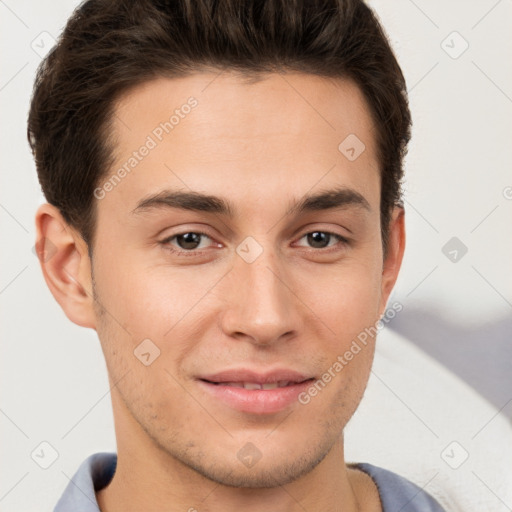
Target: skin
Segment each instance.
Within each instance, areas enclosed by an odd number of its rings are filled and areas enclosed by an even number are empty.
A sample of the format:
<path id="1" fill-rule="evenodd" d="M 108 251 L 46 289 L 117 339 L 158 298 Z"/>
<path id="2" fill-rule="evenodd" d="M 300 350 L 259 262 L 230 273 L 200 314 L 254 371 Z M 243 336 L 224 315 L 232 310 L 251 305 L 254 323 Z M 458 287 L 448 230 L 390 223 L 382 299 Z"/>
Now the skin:
<path id="1" fill-rule="evenodd" d="M 391 217 L 388 254 L 383 255 L 380 231 L 380 181 L 373 122 L 361 91 L 351 82 L 295 73 L 269 75 L 252 84 L 231 72 L 203 72 L 179 79 L 155 79 L 130 91 L 116 103 L 113 131 L 116 160 L 104 179 L 108 179 L 146 139 L 155 127 L 193 96 L 199 103 L 104 199 L 96 200 L 97 221 L 92 262 L 82 239 L 51 204 L 42 205 L 36 215 L 37 238 L 47 237 L 55 247 L 53 257 L 41 262 L 46 283 L 70 320 L 97 331 L 108 368 L 117 440 L 118 466 L 111 484 L 96 495 L 102 512 L 203 510 L 207 511 L 331 511 L 382 510 L 377 489 L 367 475 L 344 464 L 343 430 L 363 397 L 374 357 L 374 338 L 306 405 L 296 402 L 279 413 L 258 414 L 238 412 L 204 392 L 195 377 L 239 366 L 259 369 L 290 368 L 319 379 L 365 328 L 375 325 L 384 311 L 400 267 L 405 244 L 404 209 L 395 208 Z M 141 200 L 164 189 L 202 192 L 231 202 L 233 216 L 168 207 L 132 212 Z M 369 208 L 353 205 L 294 214 L 289 207 L 309 195 L 336 188 L 351 189 L 365 198 Z M 134 349 L 147 337 L 160 349 L 160 356 L 147 367 L 134 355 Z M 365 152 L 351 162 L 337 148 L 350 133 L 365 143 Z M 248 264 L 235 250 L 250 235 L 263 249 L 257 260 Z M 184 254 L 177 233 L 206 232 L 196 253 Z M 247 442 L 252 442 L 263 456 L 249 469 L 236 456 Z M 331 235 L 325 248 L 314 246 L 306 235 L 317 230 L 347 238 L 348 244 Z"/>

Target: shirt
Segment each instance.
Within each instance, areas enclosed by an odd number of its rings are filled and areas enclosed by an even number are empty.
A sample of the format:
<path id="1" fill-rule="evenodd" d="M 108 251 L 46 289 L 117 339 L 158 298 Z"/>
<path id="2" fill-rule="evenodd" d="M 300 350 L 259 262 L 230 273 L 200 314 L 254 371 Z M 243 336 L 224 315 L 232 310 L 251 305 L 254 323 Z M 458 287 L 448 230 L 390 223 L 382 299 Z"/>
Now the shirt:
<path id="1" fill-rule="evenodd" d="M 89 456 L 81 465 L 65 489 L 53 512 L 96 512 L 100 510 L 96 499 L 95 492 L 107 486 L 114 475 L 117 463 L 117 453 L 96 453 Z M 356 463 L 349 466 L 363 471 L 371 477 L 377 486 L 382 504 L 383 512 L 446 512 L 435 499 L 416 485 L 403 477 L 385 469 L 366 463 Z"/>

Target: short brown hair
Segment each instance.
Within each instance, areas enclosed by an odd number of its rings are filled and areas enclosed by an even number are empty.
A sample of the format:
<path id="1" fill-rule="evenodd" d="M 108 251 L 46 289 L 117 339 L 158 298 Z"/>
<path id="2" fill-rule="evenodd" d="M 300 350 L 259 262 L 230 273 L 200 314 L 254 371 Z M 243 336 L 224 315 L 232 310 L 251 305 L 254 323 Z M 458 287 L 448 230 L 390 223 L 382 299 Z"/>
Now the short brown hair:
<path id="1" fill-rule="evenodd" d="M 47 201 L 59 208 L 65 220 L 79 232 L 92 252 L 95 223 L 94 188 L 110 169 L 112 153 L 108 137 L 115 99 L 132 87 L 155 77 L 179 77 L 205 69 L 230 69 L 252 76 L 270 72 L 297 71 L 333 78 L 351 78 L 363 92 L 377 129 L 376 138 L 381 175 L 381 230 L 385 251 L 392 207 L 401 204 L 401 188 L 403 159 L 410 137 L 411 120 L 404 77 L 381 26 L 371 9 L 360 0 L 89 0 L 81 4 L 72 15 L 57 43 L 38 69 L 28 120 L 28 138 L 35 158 L 39 180 Z"/>

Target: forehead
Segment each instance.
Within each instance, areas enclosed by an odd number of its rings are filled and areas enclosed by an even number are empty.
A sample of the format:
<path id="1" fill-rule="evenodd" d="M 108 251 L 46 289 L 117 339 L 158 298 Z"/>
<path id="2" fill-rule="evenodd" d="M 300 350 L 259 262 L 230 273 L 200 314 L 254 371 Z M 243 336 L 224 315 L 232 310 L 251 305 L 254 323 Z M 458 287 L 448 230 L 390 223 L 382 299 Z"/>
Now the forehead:
<path id="1" fill-rule="evenodd" d="M 203 191 L 220 196 L 233 195 L 242 202 L 275 198 L 277 194 L 298 198 L 314 186 L 344 185 L 355 189 L 366 196 L 379 195 L 378 166 L 375 143 L 375 128 L 363 94 L 353 81 L 327 78 L 298 73 L 265 75 L 261 81 L 250 82 L 237 74 L 226 72 L 200 73 L 176 79 L 160 78 L 149 81 L 131 90 L 116 103 L 113 122 L 114 162 L 103 181 L 116 174 L 123 174 L 110 189 L 108 200 L 133 208 L 142 196 L 165 187 Z"/>

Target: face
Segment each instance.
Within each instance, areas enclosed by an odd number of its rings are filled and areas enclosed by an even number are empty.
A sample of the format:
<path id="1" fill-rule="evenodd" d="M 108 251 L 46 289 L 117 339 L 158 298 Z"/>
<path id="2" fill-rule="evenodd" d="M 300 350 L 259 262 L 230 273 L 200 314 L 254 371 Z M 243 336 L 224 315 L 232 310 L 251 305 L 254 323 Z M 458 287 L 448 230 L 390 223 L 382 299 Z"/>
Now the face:
<path id="1" fill-rule="evenodd" d="M 97 222 L 92 263 L 94 283 L 94 320 L 109 371 L 117 428 L 133 441 L 150 444 L 168 457 L 218 482 L 234 486 L 261 487 L 284 484 L 315 468 L 340 440 L 342 432 L 362 398 L 373 358 L 374 340 L 370 336 L 349 361 L 345 355 L 359 334 L 379 320 L 397 273 L 393 234 L 400 222 L 392 229 L 390 265 L 383 257 L 380 230 L 380 180 L 372 120 L 362 95 L 354 83 L 299 74 L 271 74 L 253 84 L 227 72 L 151 81 L 129 92 L 116 105 L 112 136 L 115 162 L 96 190 Z"/>

